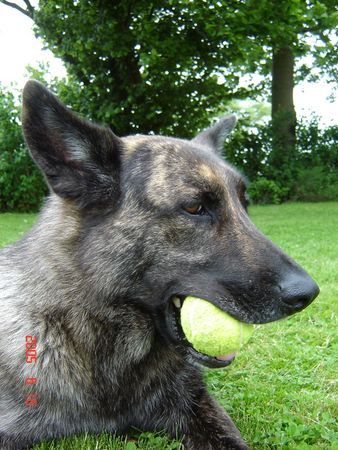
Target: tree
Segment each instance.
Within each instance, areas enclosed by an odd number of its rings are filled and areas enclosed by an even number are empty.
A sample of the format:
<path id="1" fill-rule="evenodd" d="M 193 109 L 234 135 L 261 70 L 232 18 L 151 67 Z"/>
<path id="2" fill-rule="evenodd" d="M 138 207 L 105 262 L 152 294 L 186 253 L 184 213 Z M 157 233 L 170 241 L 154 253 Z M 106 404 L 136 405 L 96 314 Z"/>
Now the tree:
<path id="1" fill-rule="evenodd" d="M 190 136 L 207 124 L 211 116 L 216 115 L 232 97 L 243 98 L 254 93 L 270 91 L 274 126 L 274 148 L 272 158 L 284 174 L 286 166 L 292 165 L 296 118 L 292 98 L 294 81 L 314 74 L 308 64 L 295 69 L 295 63 L 302 55 L 313 54 L 313 64 L 327 73 L 331 72 L 337 56 L 330 34 L 337 23 L 337 14 L 334 0 L 221 0 L 215 1 L 197 0 L 193 2 L 186 0 L 119 0 L 115 1 L 101 0 L 97 2 L 65 0 L 60 1 L 40 0 L 38 8 L 34 10 L 28 0 L 24 0 L 28 8 L 24 12 L 34 20 L 37 35 L 43 38 L 49 48 L 65 62 L 71 81 L 77 81 L 78 103 L 74 106 L 84 114 L 109 124 L 120 134 L 149 131 Z M 257 73 L 264 76 L 259 84 L 243 87 L 240 76 Z M 0 0 L 11 7 L 9 1 Z"/>
<path id="2" fill-rule="evenodd" d="M 249 55 L 247 59 L 251 66 L 249 70 L 264 75 L 270 74 L 268 86 L 270 90 L 273 140 L 269 164 L 275 168 L 275 177 L 283 184 L 288 183 L 294 175 L 293 171 L 295 155 L 296 126 L 297 122 L 293 99 L 293 91 L 295 82 L 306 78 L 315 79 L 316 73 L 314 69 L 317 68 L 317 76 L 325 74 L 335 80 L 335 69 L 338 61 L 336 49 L 334 43 L 337 39 L 338 14 L 335 1 L 329 0 L 288 0 L 284 1 L 274 0 L 247 0 L 244 7 L 239 13 L 245 27 L 244 51 Z M 312 62 L 297 67 L 296 63 L 301 57 L 312 54 Z"/>
<path id="3" fill-rule="evenodd" d="M 230 71 L 221 70 L 228 83 L 219 84 L 213 61 L 218 58 L 215 45 L 210 39 L 205 22 L 205 15 L 191 10 L 188 2 L 150 2 L 146 0 L 132 1 L 102 1 L 98 3 L 67 0 L 62 2 L 40 1 L 39 6 L 31 15 L 35 22 L 37 34 L 43 38 L 51 50 L 65 62 L 70 78 L 78 81 L 79 102 L 75 107 L 83 114 L 110 125 L 120 134 L 151 131 L 188 136 L 209 123 L 210 117 L 227 98 L 245 97 L 246 90 L 238 87 L 238 77 Z M 230 48 L 222 53 L 229 61 L 235 56 L 236 48 Z M 211 23 L 214 13 L 210 10 Z"/>

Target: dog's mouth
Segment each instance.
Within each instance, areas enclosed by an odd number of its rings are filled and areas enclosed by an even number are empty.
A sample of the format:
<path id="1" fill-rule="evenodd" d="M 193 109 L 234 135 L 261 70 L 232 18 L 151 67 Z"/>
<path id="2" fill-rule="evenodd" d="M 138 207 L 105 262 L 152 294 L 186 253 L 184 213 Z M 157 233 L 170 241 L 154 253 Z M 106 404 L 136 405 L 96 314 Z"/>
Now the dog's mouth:
<path id="1" fill-rule="evenodd" d="M 171 337 L 175 342 L 181 344 L 185 349 L 191 358 L 202 365 L 211 368 L 222 368 L 230 365 L 235 358 L 235 354 L 226 355 L 217 357 L 210 356 L 197 351 L 187 339 L 181 325 L 181 309 L 186 296 L 180 295 L 173 295 L 168 303 L 168 309 L 166 315 L 167 326 Z"/>

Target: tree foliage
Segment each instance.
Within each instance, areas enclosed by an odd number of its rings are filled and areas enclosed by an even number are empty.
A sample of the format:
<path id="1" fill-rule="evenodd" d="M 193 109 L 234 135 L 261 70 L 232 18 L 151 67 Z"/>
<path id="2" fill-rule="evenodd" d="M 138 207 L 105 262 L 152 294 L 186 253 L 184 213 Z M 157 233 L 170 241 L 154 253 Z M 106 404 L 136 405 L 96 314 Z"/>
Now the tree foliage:
<path id="1" fill-rule="evenodd" d="M 238 89 L 241 74 L 252 73 L 271 74 L 273 53 L 284 47 L 290 47 L 295 58 L 311 52 L 316 55 L 314 62 L 320 67 L 332 73 L 333 62 L 337 62 L 337 55 L 329 34 L 337 22 L 335 2 L 331 0 L 316 1 L 290 0 L 285 1 L 255 0 L 208 1 L 204 0 L 138 1 L 101 1 L 98 8 L 95 2 L 63 0 L 57 1 L 40 0 L 35 16 L 37 34 L 43 37 L 52 51 L 66 62 L 69 73 L 82 83 L 84 92 L 94 101 L 91 112 L 101 120 L 112 122 L 112 118 L 121 132 L 136 131 L 152 131 L 167 133 L 190 134 L 205 124 L 213 113 L 233 95 L 246 95 L 245 89 Z M 303 66 L 297 77 L 307 75 L 310 68 Z M 311 46 L 308 40 L 309 34 L 317 39 Z M 270 87 L 271 79 L 264 83 Z"/>
<path id="2" fill-rule="evenodd" d="M 295 72 L 296 80 L 320 73 L 312 70 L 314 65 L 333 76 L 333 66 L 337 61 L 333 35 L 337 20 L 336 2 L 332 0 L 193 0 L 119 0 L 115 1 L 103 0 L 96 2 L 84 0 L 40 0 L 36 9 L 26 0 L 26 13 L 33 18 L 37 35 L 42 37 L 53 53 L 65 62 L 73 86 L 78 92 L 78 101 L 74 108 L 98 121 L 109 123 L 120 135 L 135 132 L 151 132 L 189 136 L 207 124 L 224 106 L 231 97 L 243 98 L 261 89 L 271 90 L 272 84 L 271 75 L 273 58 L 282 50 L 288 50 L 293 60 L 310 53 L 314 59 L 308 64 L 304 64 Z M 241 77 L 250 74 L 262 74 L 261 83 L 243 83 Z"/>
<path id="3" fill-rule="evenodd" d="M 101 1 L 99 8 L 92 2 L 81 1 L 77 2 L 69 1 L 57 2 L 41 1 L 34 17 L 37 35 L 42 36 L 53 53 L 65 61 L 70 77 L 80 82 L 81 97 L 80 110 L 83 114 L 112 125 L 121 134 L 150 131 L 188 136 L 207 124 L 210 118 L 227 99 L 236 96 L 245 96 L 245 90 L 238 88 L 238 77 L 231 71 L 227 71 L 227 62 L 236 57 L 237 46 L 223 45 L 224 37 L 217 37 L 211 26 L 216 20 L 216 11 L 207 8 L 204 13 L 200 8 L 192 8 L 189 2 L 175 1 L 171 2 L 127 1 Z M 221 72 L 227 83 L 220 83 L 218 76 Z M 231 36 L 229 17 L 226 33 Z"/>

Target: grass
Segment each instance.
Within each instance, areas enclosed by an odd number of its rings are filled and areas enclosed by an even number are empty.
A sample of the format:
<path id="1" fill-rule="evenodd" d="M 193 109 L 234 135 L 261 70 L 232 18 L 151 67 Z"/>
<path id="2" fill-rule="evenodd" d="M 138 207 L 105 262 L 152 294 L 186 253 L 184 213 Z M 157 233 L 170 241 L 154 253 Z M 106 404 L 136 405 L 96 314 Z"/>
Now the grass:
<path id="1" fill-rule="evenodd" d="M 37 215 L 36 214 L 20 213 L 2 213 L 0 216 L 0 247 L 8 244 L 17 240 L 22 237 L 25 232 L 32 226 L 36 219 Z"/>
<path id="2" fill-rule="evenodd" d="M 227 369 L 206 372 L 206 380 L 211 392 L 225 407 L 252 448 L 257 450 L 272 449 L 304 450 L 309 449 L 338 449 L 338 441 L 336 419 L 338 411 L 335 387 L 338 348 L 337 341 L 337 309 L 338 279 L 337 275 L 338 223 L 338 203 L 298 204 L 251 207 L 250 213 L 257 226 L 270 238 L 300 263 L 315 279 L 321 287 L 321 293 L 318 299 L 304 311 L 283 321 L 258 327 L 248 347 L 242 351 L 240 357 Z M 133 439 L 119 438 L 103 435 L 98 438 L 88 435 L 36 446 L 35 450 L 54 450 L 153 449 L 161 450 L 179 448 L 179 444 L 169 441 L 159 434 L 143 433 Z M 35 215 L 3 214 L 0 218 L 0 241 L 2 245 L 16 239 L 35 221 Z"/>

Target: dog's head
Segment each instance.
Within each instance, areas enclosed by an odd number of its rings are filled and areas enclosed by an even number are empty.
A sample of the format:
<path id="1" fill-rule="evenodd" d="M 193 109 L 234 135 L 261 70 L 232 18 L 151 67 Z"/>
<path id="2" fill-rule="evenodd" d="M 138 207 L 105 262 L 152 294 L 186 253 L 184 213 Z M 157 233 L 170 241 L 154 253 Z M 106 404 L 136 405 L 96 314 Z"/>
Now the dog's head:
<path id="1" fill-rule="evenodd" d="M 264 323 L 280 319 L 303 309 L 319 294 L 318 286 L 300 266 L 262 235 L 252 223 L 247 213 L 246 182 L 242 175 L 220 158 L 218 151 L 222 148 L 225 137 L 236 124 L 233 116 L 225 117 L 191 141 L 165 137 L 137 135 L 119 139 L 108 129 L 102 128 L 80 119 L 67 109 L 48 91 L 37 82 L 28 82 L 24 91 L 23 122 L 25 137 L 33 157 L 42 170 L 52 191 L 81 216 L 80 236 L 74 242 L 74 252 L 93 289 L 111 301 L 123 301 L 134 302 L 154 316 L 160 332 L 165 338 L 180 345 L 182 336 L 179 324 L 179 307 L 188 294 L 208 300 L 238 319 L 250 323 Z M 208 365 L 220 366 L 226 363 L 193 352 L 196 358 Z"/>

